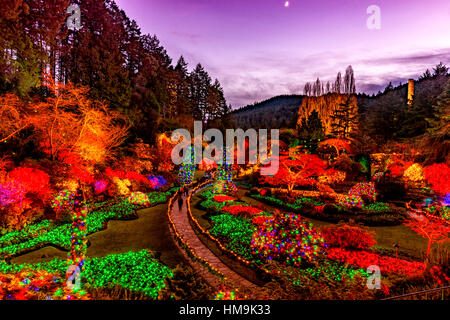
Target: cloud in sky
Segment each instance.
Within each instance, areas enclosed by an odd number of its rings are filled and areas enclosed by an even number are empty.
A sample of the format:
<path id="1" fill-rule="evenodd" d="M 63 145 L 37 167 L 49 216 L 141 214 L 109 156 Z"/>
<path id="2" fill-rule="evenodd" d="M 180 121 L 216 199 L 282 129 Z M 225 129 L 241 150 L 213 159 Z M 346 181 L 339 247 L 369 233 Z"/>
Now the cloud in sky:
<path id="1" fill-rule="evenodd" d="M 280 94 L 301 94 L 305 83 L 317 79 L 334 81 L 338 71 L 344 73 L 347 66 L 352 64 L 357 82 L 357 91 L 371 93 L 383 88 L 391 81 L 396 84 L 418 76 L 441 61 L 450 65 L 450 21 L 448 14 L 450 10 L 450 0 L 411 0 L 405 1 L 377 0 L 382 19 L 380 30 L 367 30 L 367 6 L 374 4 L 371 0 L 332 0 L 308 1 L 292 0 L 288 9 L 284 7 L 285 0 L 170 0 L 116 0 L 117 4 L 132 18 L 136 20 L 144 33 L 156 34 L 174 61 L 182 54 L 192 70 L 199 61 L 213 78 L 218 78 L 224 89 L 227 100 L 236 108 Z"/>

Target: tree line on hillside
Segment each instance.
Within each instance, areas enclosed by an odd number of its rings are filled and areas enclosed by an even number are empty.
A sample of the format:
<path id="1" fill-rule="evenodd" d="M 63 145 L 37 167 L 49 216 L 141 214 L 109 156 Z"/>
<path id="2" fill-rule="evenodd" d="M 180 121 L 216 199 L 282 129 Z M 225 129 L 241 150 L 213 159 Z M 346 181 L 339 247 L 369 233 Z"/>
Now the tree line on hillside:
<path id="1" fill-rule="evenodd" d="M 219 119 L 226 118 L 231 109 L 225 99 L 223 89 L 217 79 L 213 81 L 207 72 L 200 63 L 190 72 L 184 57 L 180 57 L 175 66 L 156 36 L 143 34 L 136 22 L 128 18 L 123 10 L 119 9 L 113 0 L 74 0 L 8 0 L 3 2 L 0 16 L 0 93 L 14 93 L 22 99 L 45 98 L 48 94 L 41 85 L 43 71 L 51 73 L 57 83 L 82 85 L 90 88 L 90 98 L 101 101 L 107 101 L 111 108 L 127 116 L 130 120 L 132 136 L 142 138 L 145 142 L 153 143 L 158 132 L 189 125 L 195 120 L 207 121 L 211 127 L 224 125 Z M 77 4 L 81 11 L 81 30 L 69 30 L 65 24 L 69 15 L 66 10 L 70 4 Z"/>

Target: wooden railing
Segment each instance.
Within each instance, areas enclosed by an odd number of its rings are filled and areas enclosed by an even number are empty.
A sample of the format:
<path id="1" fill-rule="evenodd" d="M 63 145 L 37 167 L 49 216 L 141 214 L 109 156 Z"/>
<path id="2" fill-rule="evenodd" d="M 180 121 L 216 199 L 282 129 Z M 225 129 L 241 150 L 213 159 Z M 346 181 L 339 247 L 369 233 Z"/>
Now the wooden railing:
<path id="1" fill-rule="evenodd" d="M 391 297 L 383 299 L 381 300 L 393 300 L 400 299 L 406 297 L 410 297 L 425 294 L 425 297 L 427 301 L 428 299 L 428 295 L 429 293 L 438 292 L 440 291 L 441 293 L 441 299 L 444 300 L 445 298 L 445 292 L 449 290 L 450 290 L 450 286 L 446 286 L 444 287 L 436 288 L 432 289 L 419 291 Z"/>

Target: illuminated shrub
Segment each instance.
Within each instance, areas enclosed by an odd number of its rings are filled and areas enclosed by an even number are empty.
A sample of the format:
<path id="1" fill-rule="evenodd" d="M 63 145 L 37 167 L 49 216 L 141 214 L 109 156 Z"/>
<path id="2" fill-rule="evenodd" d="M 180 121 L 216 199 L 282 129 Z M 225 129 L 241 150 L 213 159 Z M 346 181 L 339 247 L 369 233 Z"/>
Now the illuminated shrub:
<path id="1" fill-rule="evenodd" d="M 213 200 L 217 202 L 223 202 L 233 201 L 237 200 L 233 197 L 225 195 L 217 195 L 213 197 Z"/>
<path id="2" fill-rule="evenodd" d="M 425 176 L 427 183 L 431 185 L 433 191 L 440 195 L 444 195 L 450 192 L 450 168 L 447 164 L 442 163 L 438 164 L 434 164 L 425 168 Z"/>
<path id="3" fill-rule="evenodd" d="M 10 180 L 0 185 L 0 219 L 3 224 L 7 226 L 15 229 L 19 229 L 25 225 L 30 221 L 32 213 L 28 210 L 31 208 L 31 201 L 25 198 L 25 188 L 19 183 L 13 180 Z"/>
<path id="4" fill-rule="evenodd" d="M 163 176 L 157 176 L 151 175 L 146 178 L 149 180 L 151 187 L 151 188 L 156 190 L 161 188 L 165 186 L 168 182 L 166 180 Z"/>
<path id="5" fill-rule="evenodd" d="M 376 191 L 375 186 L 373 182 L 370 182 L 366 183 L 359 183 L 354 186 L 349 190 L 348 194 L 351 196 L 351 195 L 358 196 L 367 201 L 372 202 L 376 200 Z"/>
<path id="6" fill-rule="evenodd" d="M 144 206 L 147 206 L 151 204 L 151 202 L 147 195 L 141 192 L 133 192 L 127 199 L 127 201 L 133 204 Z"/>
<path id="7" fill-rule="evenodd" d="M 375 203 L 362 206 L 367 210 L 374 211 L 375 211 L 379 213 L 385 212 L 389 212 L 391 209 L 388 205 L 382 202 L 377 202 L 379 203 Z"/>
<path id="8" fill-rule="evenodd" d="M 101 180 L 94 182 L 94 188 L 95 194 L 99 195 L 103 193 L 107 190 L 108 184 L 106 181 Z"/>
<path id="9" fill-rule="evenodd" d="M 321 254 L 326 246 L 320 233 L 314 229 L 311 223 L 305 221 L 298 215 L 290 213 L 276 215 L 275 217 L 267 217 L 264 222 L 259 224 L 257 230 L 253 235 L 251 246 L 253 253 L 267 260 L 276 260 L 285 263 L 289 265 L 298 266 L 306 262 L 311 262 Z"/>
<path id="10" fill-rule="evenodd" d="M 17 167 L 13 171 L 9 173 L 9 177 L 18 182 L 24 187 L 27 193 L 32 193 L 37 194 L 41 196 L 47 196 L 49 192 L 48 186 L 49 184 L 49 178 L 48 174 L 38 169 L 32 168 L 27 168 Z"/>
<path id="11" fill-rule="evenodd" d="M 121 179 L 117 177 L 114 177 L 113 180 L 115 187 L 116 194 L 120 196 L 126 197 L 131 193 L 129 187 L 131 186 L 131 182 L 127 179 Z"/>
<path id="12" fill-rule="evenodd" d="M 64 286 L 65 280 L 57 272 L 53 273 L 43 270 L 23 270 L 17 273 L 7 273 L 9 274 L 0 273 L 0 298 L 8 300 L 38 300 L 44 297 L 48 300 L 85 300 L 91 297 L 82 290 L 75 292 Z"/>
<path id="13" fill-rule="evenodd" d="M 364 250 L 369 249 L 376 243 L 373 232 L 369 232 L 367 228 L 355 226 L 344 224 L 335 225 L 324 227 L 322 230 L 323 237 L 328 246 L 332 247 L 336 247 L 346 249 L 351 249 Z"/>
<path id="14" fill-rule="evenodd" d="M 412 165 L 407 169 L 405 170 L 404 175 L 403 175 L 405 179 L 409 181 L 418 183 L 424 181 L 425 177 L 424 175 L 424 171 L 420 164 L 416 163 Z"/>
<path id="15" fill-rule="evenodd" d="M 250 218 L 255 215 L 261 213 L 262 211 L 261 209 L 249 206 L 237 205 L 233 205 L 235 206 L 228 206 L 223 208 L 222 210 L 227 213 L 229 213 L 233 215 L 238 215 Z"/>
<path id="16" fill-rule="evenodd" d="M 403 176 L 406 169 L 407 169 L 414 163 L 411 161 L 408 162 L 398 158 L 394 158 L 391 163 L 388 164 L 387 170 L 389 175 L 395 178 L 399 178 Z"/>
<path id="17" fill-rule="evenodd" d="M 5 183 L 0 185 L 0 205 L 5 207 L 10 205 L 19 204 L 25 199 L 25 194 L 26 192 L 24 186 L 18 182 L 13 180 L 10 180 Z"/>
<path id="18" fill-rule="evenodd" d="M 364 204 L 364 203 L 361 197 L 356 195 L 348 195 L 341 203 L 341 205 L 345 206 L 348 208 L 353 208 L 362 209 Z"/>
<path id="19" fill-rule="evenodd" d="M 147 177 L 144 176 L 135 171 L 114 170 L 108 167 L 105 171 L 106 176 L 110 178 L 116 187 L 116 192 L 118 195 L 125 196 L 129 195 L 129 191 L 125 190 L 128 188 L 133 187 L 133 190 L 139 190 L 143 188 L 151 188 L 154 186 Z"/>

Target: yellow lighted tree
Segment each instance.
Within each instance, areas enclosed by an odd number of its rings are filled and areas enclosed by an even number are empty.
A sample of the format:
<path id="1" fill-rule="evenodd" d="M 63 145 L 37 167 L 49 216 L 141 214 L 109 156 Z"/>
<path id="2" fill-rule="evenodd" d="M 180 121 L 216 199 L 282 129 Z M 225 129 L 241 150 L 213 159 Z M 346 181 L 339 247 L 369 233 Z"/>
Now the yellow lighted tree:
<path id="1" fill-rule="evenodd" d="M 89 99 L 89 88 L 81 86 L 76 86 L 71 83 L 65 84 L 57 84 L 50 74 L 44 74 L 44 80 L 43 85 L 49 90 L 49 95 L 45 100 L 33 104 L 35 114 L 30 120 L 41 148 L 53 159 L 63 152 L 78 154 L 82 160 L 92 163 L 99 163 L 111 156 L 113 149 L 121 144 L 125 139 L 128 128 L 123 117 L 118 113 L 108 109 L 106 103 Z"/>

